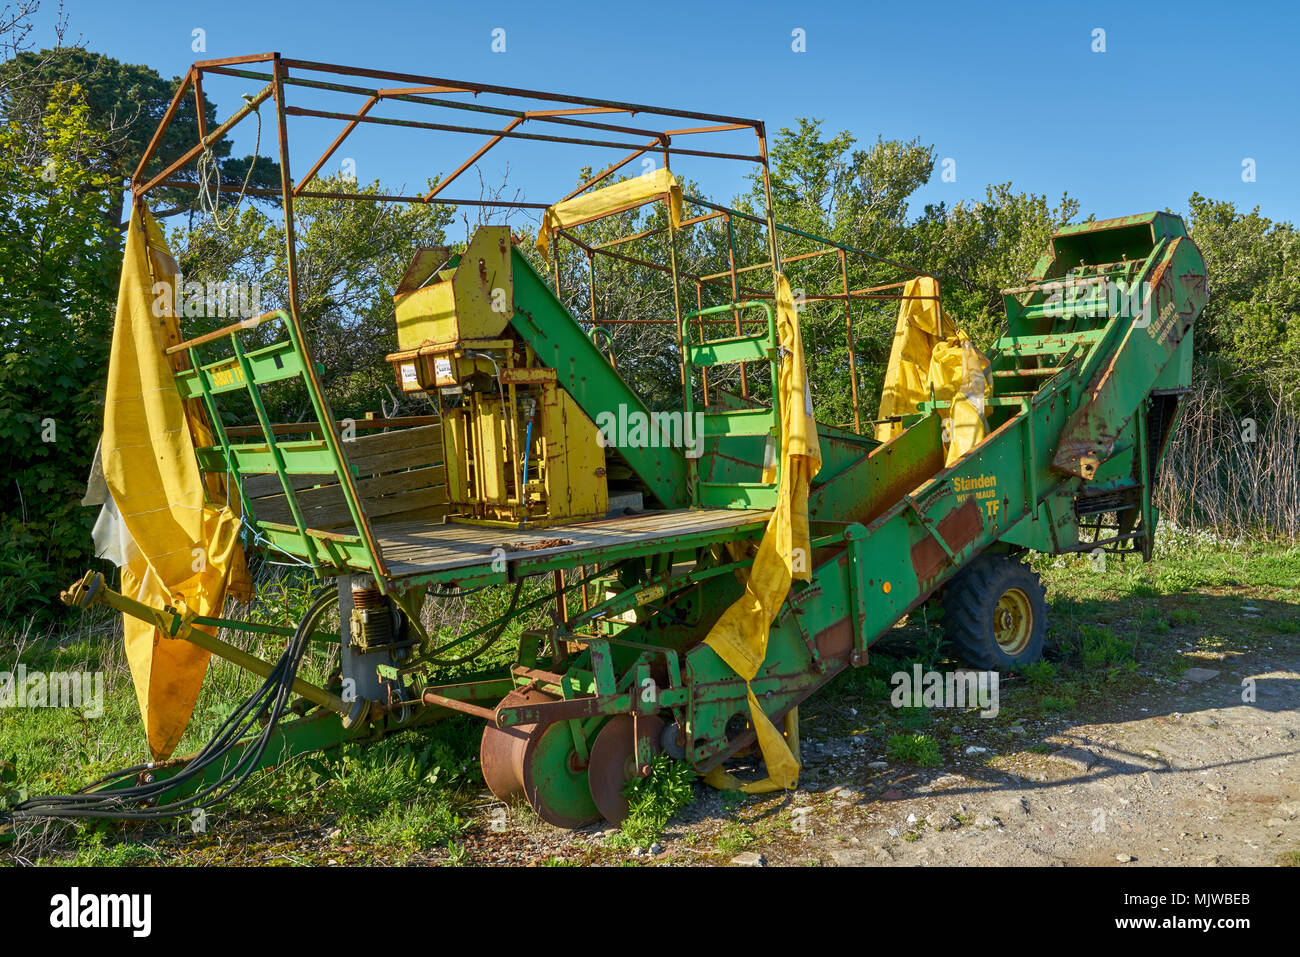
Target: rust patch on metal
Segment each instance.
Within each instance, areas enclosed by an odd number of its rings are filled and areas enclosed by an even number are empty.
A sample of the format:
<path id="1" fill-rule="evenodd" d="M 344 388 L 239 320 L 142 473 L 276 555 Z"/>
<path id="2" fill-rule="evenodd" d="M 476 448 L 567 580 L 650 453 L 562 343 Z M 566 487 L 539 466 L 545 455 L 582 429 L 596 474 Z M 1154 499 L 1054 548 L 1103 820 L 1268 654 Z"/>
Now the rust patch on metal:
<path id="1" fill-rule="evenodd" d="M 891 461 L 887 470 L 888 481 L 874 489 L 865 500 L 857 504 L 850 515 L 843 519 L 869 525 L 896 505 L 903 495 L 916 489 L 935 476 L 944 466 L 942 447 L 931 450 L 920 459 L 909 461 Z M 868 455 L 862 465 L 871 460 L 878 454 L 896 459 L 888 445 L 882 445 Z M 852 469 L 838 477 L 852 473 Z"/>
<path id="2" fill-rule="evenodd" d="M 818 652 L 822 659 L 835 659 L 847 661 L 854 644 L 854 630 L 851 622 L 852 614 L 817 633 L 814 638 Z"/>
<path id="3" fill-rule="evenodd" d="M 969 498 L 965 503 L 942 518 L 937 524 L 937 531 L 952 552 L 959 552 L 976 539 L 983 529 L 983 516 L 978 501 Z M 911 548 L 911 558 L 918 582 L 923 584 L 936 577 L 948 563 L 948 555 L 933 535 L 928 535 Z"/>
<path id="4" fill-rule="evenodd" d="M 518 542 L 514 543 L 510 546 L 512 550 L 523 551 L 541 550 L 566 546 L 574 544 L 572 540 L 560 538 L 550 538 L 534 542 Z"/>

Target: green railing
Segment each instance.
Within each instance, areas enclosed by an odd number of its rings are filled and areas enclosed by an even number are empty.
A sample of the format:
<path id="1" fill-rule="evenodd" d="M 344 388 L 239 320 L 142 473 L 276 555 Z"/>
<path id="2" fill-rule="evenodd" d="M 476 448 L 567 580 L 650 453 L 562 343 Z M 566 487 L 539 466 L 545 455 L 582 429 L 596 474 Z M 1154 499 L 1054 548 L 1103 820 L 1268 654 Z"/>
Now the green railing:
<path id="1" fill-rule="evenodd" d="M 770 407 L 718 410 L 707 407 L 701 410 L 702 434 L 693 438 L 698 441 L 716 438 L 721 441 L 732 437 L 763 436 L 769 439 L 772 461 L 776 469 L 774 482 L 700 482 L 696 458 L 688 458 L 689 478 L 693 504 L 700 507 L 744 508 L 771 508 L 775 506 L 780 475 L 781 448 L 779 383 L 780 347 L 774 312 L 768 303 L 747 301 L 720 305 L 697 310 L 684 316 L 677 332 L 682 348 L 685 378 L 684 393 L 685 429 L 694 431 L 696 415 L 692 372 L 696 369 L 764 360 L 769 363 L 772 387 L 772 403 Z M 766 314 L 766 332 L 708 341 L 692 342 L 688 338 L 690 322 L 707 316 L 760 307 Z"/>
<path id="2" fill-rule="evenodd" d="M 347 461 L 330 407 L 318 383 L 319 368 L 311 368 L 310 357 L 294 322 L 285 310 L 277 310 L 224 327 L 166 349 L 168 354 L 187 353 L 192 368 L 174 374 L 181 399 L 202 401 L 217 445 L 195 448 L 201 472 L 225 475 L 228 497 L 234 484 L 245 527 L 258 543 L 305 562 L 318 575 L 346 569 L 369 570 L 382 587 L 386 568 L 371 535 L 371 529 L 355 485 L 356 469 Z M 302 422 L 301 432 L 318 432 L 317 438 L 280 441 L 261 397 L 260 386 L 299 377 L 310 399 L 316 422 Z M 336 480 L 356 531 L 352 534 L 310 528 L 293 476 L 332 476 Z M 246 476 L 276 474 L 292 520 L 292 525 L 259 519 L 245 487 Z M 261 434 L 262 442 L 234 442 L 224 425 L 217 397 L 242 390 L 248 394 Z M 274 319 L 284 323 L 289 339 L 254 351 L 246 351 L 239 335 Z M 233 355 L 203 364 L 198 348 L 222 340 L 228 344 Z"/>

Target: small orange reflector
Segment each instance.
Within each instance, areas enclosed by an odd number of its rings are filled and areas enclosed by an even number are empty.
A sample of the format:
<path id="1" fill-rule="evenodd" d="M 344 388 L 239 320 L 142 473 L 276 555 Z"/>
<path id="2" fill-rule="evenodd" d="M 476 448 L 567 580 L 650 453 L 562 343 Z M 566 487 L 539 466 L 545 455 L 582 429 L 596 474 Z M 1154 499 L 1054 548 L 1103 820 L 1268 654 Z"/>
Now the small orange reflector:
<path id="1" fill-rule="evenodd" d="M 887 594 L 890 593 L 892 587 L 890 582 L 886 581 L 882 584 L 882 591 Z"/>

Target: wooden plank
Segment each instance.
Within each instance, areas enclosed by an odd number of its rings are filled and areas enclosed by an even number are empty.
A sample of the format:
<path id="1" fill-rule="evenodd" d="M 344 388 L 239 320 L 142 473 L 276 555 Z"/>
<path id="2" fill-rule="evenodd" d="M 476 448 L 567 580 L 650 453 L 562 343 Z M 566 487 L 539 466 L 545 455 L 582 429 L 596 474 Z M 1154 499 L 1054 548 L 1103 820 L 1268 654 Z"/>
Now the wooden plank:
<path id="1" fill-rule="evenodd" d="M 245 493 L 251 500 L 265 496 L 283 495 L 283 487 L 277 474 L 260 474 L 243 477 L 243 486 Z M 331 473 L 325 474 L 300 474 L 290 476 L 290 484 L 295 491 L 321 485 L 328 482 L 337 484 L 337 478 Z"/>
<path id="2" fill-rule="evenodd" d="M 384 516 L 414 509 L 425 509 L 446 504 L 447 498 L 445 486 L 434 486 L 389 496 L 364 500 L 364 510 L 372 523 Z M 336 504 L 304 511 L 303 516 L 308 528 L 329 529 L 351 526 L 352 518 L 346 504 L 341 500 Z"/>
<path id="3" fill-rule="evenodd" d="M 409 416 L 390 418 L 366 418 L 353 420 L 357 431 L 369 431 L 379 429 L 401 428 L 441 423 L 438 415 Z M 320 434 L 320 424 L 314 420 L 295 423 L 278 423 L 272 425 L 273 435 L 299 434 Z M 227 426 L 226 431 L 230 438 L 259 437 L 263 434 L 260 425 Z"/>
<path id="4" fill-rule="evenodd" d="M 388 452 L 378 456 L 368 457 L 357 463 L 359 474 L 363 476 L 380 474 L 400 469 L 417 468 L 432 466 L 442 467 L 443 459 L 443 447 L 439 444 L 431 446 L 420 446 Z"/>
<path id="5" fill-rule="evenodd" d="M 445 502 L 439 505 L 408 510 L 391 514 L 384 517 L 383 522 L 393 524 L 415 521 L 419 521 L 424 524 L 432 522 L 439 522 L 447 516 L 449 508 Z"/>
<path id="6" fill-rule="evenodd" d="M 347 456 L 355 464 L 359 464 L 363 459 L 402 449 L 441 443 L 441 423 L 419 427 L 361 435 L 343 443 L 343 448 Z"/>
<path id="7" fill-rule="evenodd" d="M 387 497 L 398 497 L 403 503 L 402 510 L 425 509 L 431 504 L 445 504 L 446 496 L 441 465 L 359 480 L 357 487 L 365 512 L 371 518 L 392 513 L 395 509 L 388 505 L 378 505 Z M 339 524 L 351 523 L 351 516 L 338 483 L 300 491 L 296 498 L 309 528 L 327 529 Z M 261 520 L 282 521 L 281 516 L 291 516 L 285 497 L 281 494 L 252 500 L 253 509 Z M 442 490 L 440 500 L 434 503 L 413 494 L 430 488 Z"/>
<path id="8" fill-rule="evenodd" d="M 753 525 L 765 522 L 770 512 L 758 510 L 711 509 L 655 512 L 575 524 L 523 530 L 450 523 L 435 525 L 419 522 L 376 527 L 376 534 L 391 571 L 397 575 L 485 564 L 493 559 L 493 548 L 504 549 L 506 560 L 584 551 L 590 548 L 639 543 L 678 534 Z M 557 539 L 568 543 L 541 549 L 527 547 Z"/>
<path id="9" fill-rule="evenodd" d="M 358 475 L 371 475 L 393 470 L 440 464 L 442 459 L 441 424 L 434 424 L 399 431 L 362 436 L 342 445 L 351 465 L 357 466 Z M 244 477 L 245 492 L 251 499 L 284 492 L 278 478 L 274 473 Z M 296 474 L 291 484 L 295 490 L 310 488 L 333 479 L 333 474 Z"/>

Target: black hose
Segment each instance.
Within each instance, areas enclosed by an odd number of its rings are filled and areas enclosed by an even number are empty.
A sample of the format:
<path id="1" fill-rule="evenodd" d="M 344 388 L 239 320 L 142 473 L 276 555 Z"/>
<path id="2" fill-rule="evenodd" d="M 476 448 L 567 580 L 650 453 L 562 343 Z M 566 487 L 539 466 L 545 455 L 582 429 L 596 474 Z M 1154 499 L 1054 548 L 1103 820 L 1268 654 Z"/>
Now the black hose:
<path id="1" fill-rule="evenodd" d="M 298 670 L 318 620 L 337 598 L 337 591 L 332 587 L 317 594 L 272 671 L 260 687 L 227 717 L 204 748 L 174 775 L 161 780 L 111 791 L 93 790 L 107 783 L 149 769 L 150 765 L 139 765 L 112 773 L 73 794 L 36 797 L 18 803 L 5 817 L 13 821 L 37 819 L 99 818 L 115 820 L 157 820 L 173 817 L 222 802 L 242 786 L 260 763 L 276 727 L 287 706 Z M 254 743 L 244 749 L 237 761 L 216 780 L 186 797 L 167 804 L 152 804 L 202 774 L 210 766 L 228 756 L 235 747 L 250 735 L 261 713 L 269 709 L 269 718 Z"/>
<path id="2" fill-rule="evenodd" d="M 474 633 L 464 635 L 429 653 L 425 660 L 432 664 L 442 667 L 451 667 L 466 663 L 477 657 L 498 641 L 503 634 L 506 626 L 513 617 L 525 582 L 521 578 L 516 584 L 509 606 L 506 611 L 493 625 L 485 626 L 476 631 L 492 629 L 489 637 L 471 652 L 450 660 L 443 659 L 437 656 L 468 640 Z"/>

